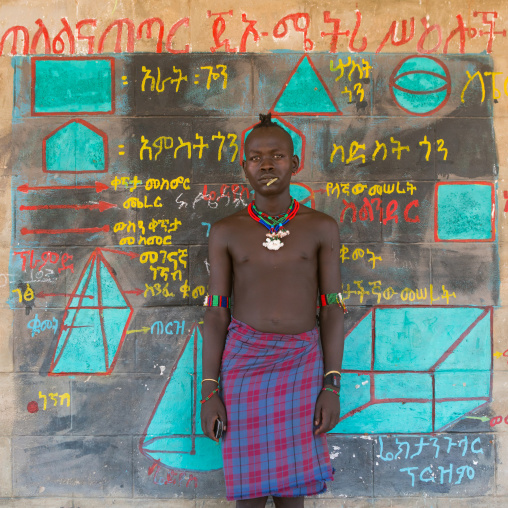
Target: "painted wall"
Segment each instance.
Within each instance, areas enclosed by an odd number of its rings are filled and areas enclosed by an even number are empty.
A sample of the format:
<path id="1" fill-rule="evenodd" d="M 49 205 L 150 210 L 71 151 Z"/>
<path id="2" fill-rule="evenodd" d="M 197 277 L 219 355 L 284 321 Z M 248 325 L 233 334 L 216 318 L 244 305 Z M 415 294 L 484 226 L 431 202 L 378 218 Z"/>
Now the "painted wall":
<path id="1" fill-rule="evenodd" d="M 423 506 L 505 506 L 508 502 L 505 478 L 508 421 L 505 391 L 508 349 L 504 332 L 506 169 L 505 121 L 508 101 L 506 49 L 506 1 L 465 8 L 458 3 L 375 3 L 308 3 L 283 6 L 182 3 L 172 9 L 159 2 L 60 2 L 51 7 L 10 2 L 0 7 L 2 192 L 1 277 L 3 331 L 0 337 L 0 505 L 15 506 L 160 506 L 226 505 L 220 448 L 201 434 L 198 399 L 201 375 L 202 307 L 208 277 L 207 238 L 211 224 L 248 203 L 254 196 L 242 173 L 243 143 L 259 112 L 269 111 L 291 134 L 302 163 L 290 190 L 303 204 L 332 215 L 341 225 L 343 293 L 349 309 L 341 391 L 341 420 L 327 438 L 337 477 L 319 501 L 308 500 L 306 506 Z"/>

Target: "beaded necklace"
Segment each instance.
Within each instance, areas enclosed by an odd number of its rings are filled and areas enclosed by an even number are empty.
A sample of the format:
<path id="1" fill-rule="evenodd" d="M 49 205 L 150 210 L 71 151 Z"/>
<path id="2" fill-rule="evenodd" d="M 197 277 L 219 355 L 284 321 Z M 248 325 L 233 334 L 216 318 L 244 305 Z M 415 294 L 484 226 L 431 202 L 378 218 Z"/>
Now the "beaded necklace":
<path id="1" fill-rule="evenodd" d="M 291 233 L 283 227 L 286 223 L 293 219 L 299 209 L 300 204 L 293 197 L 290 206 L 286 212 L 280 215 L 272 216 L 258 210 L 253 202 L 250 203 L 248 207 L 248 212 L 251 218 L 258 222 L 267 228 L 269 231 L 266 235 L 267 239 L 262 245 L 270 250 L 278 250 L 285 244 L 280 240 Z"/>

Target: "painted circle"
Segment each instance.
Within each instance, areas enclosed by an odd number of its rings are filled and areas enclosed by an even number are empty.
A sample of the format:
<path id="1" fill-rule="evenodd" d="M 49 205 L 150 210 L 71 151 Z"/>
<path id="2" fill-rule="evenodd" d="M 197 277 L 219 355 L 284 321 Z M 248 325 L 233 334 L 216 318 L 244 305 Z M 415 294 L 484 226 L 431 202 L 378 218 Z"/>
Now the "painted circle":
<path id="1" fill-rule="evenodd" d="M 27 409 L 29 413 L 34 413 L 38 412 L 39 408 L 38 404 L 36 401 L 32 401 L 28 403 L 27 408 Z"/>
<path id="2" fill-rule="evenodd" d="M 389 88 L 393 100 L 403 111 L 416 116 L 429 116 L 441 109 L 447 102 L 451 93 L 451 78 L 447 66 L 440 60 L 434 57 L 421 55 L 405 57 L 395 68 L 389 80 Z"/>
<path id="3" fill-rule="evenodd" d="M 315 198 L 314 191 L 308 186 L 304 184 L 300 183 L 290 183 L 290 193 L 292 197 L 296 199 L 302 204 L 310 208 L 315 209 Z"/>

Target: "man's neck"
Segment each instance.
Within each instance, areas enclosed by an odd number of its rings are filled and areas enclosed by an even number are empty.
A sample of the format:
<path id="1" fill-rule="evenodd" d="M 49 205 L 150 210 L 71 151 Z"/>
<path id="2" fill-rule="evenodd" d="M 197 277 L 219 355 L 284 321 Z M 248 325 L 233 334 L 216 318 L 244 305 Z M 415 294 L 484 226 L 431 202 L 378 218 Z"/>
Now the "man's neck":
<path id="1" fill-rule="evenodd" d="M 268 196 L 255 195 L 255 204 L 257 209 L 262 212 L 271 215 L 279 215 L 285 213 L 289 208 L 291 204 L 291 197 L 289 193 L 273 196 L 266 197 Z"/>

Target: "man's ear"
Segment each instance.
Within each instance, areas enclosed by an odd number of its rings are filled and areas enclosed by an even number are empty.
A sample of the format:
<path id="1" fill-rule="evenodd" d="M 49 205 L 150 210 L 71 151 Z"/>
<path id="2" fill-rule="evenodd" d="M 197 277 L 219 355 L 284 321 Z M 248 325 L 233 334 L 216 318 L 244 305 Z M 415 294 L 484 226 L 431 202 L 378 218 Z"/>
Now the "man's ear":
<path id="1" fill-rule="evenodd" d="M 297 155 L 293 155 L 292 160 L 293 165 L 292 169 L 292 173 L 293 175 L 297 173 L 300 165 L 300 161 L 298 156 Z"/>

